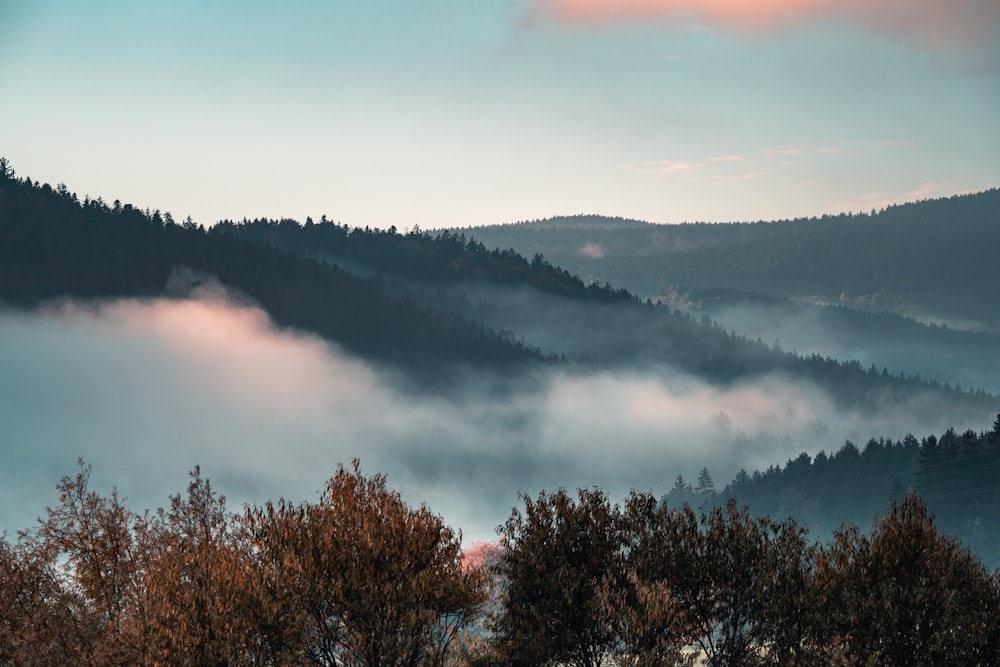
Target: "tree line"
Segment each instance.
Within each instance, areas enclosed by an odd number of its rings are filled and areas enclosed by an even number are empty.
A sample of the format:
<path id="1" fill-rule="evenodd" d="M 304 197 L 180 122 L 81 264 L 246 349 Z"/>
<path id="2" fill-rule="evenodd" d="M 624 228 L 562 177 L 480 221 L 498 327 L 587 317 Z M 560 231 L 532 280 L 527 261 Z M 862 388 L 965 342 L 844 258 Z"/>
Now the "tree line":
<path id="1" fill-rule="evenodd" d="M 806 530 L 793 521 L 755 517 L 732 502 L 706 510 L 664 504 L 648 493 L 634 492 L 618 505 L 597 488 L 523 495 L 493 543 L 463 553 L 460 536 L 426 507 L 407 506 L 382 475 L 364 476 L 357 461 L 351 468 L 339 467 L 317 502 L 271 502 L 234 513 L 195 468 L 185 494 L 172 495 L 168 508 L 140 513 L 129 510 L 116 492 L 103 496 L 89 488 L 89 465 L 59 483 L 59 502 L 14 542 L 0 538 L 0 665 L 312 665 L 380 667 L 531 665 L 582 667 L 688 665 L 701 658 L 711 665 L 988 665 L 1000 662 L 1000 573 L 991 573 L 955 540 L 942 534 L 922 501 L 912 494 L 896 501 L 867 534 L 845 525 L 826 546 L 809 542 Z"/>
<path id="2" fill-rule="evenodd" d="M 453 280 L 472 280 L 507 285 L 527 285 L 541 291 L 576 299 L 608 303 L 635 300 L 626 289 L 614 289 L 608 284 L 585 283 L 580 277 L 552 264 L 537 252 L 530 261 L 512 249 L 489 249 L 475 238 L 446 230 L 433 235 L 415 228 L 400 234 L 395 226 L 385 230 L 347 226 L 331 221 L 324 215 L 317 224 L 309 217 L 303 225 L 295 220 L 245 219 L 239 222 L 224 219 L 212 228 L 213 233 L 229 234 L 309 258 L 358 262 L 371 268 L 399 277 L 428 281 Z"/>
<path id="3" fill-rule="evenodd" d="M 676 507 L 685 501 L 697 506 L 710 507 L 733 498 L 757 515 L 776 517 L 792 517 L 818 535 L 829 535 L 845 521 L 862 524 L 900 498 L 915 492 L 925 501 L 945 531 L 960 538 L 965 545 L 991 566 L 1000 566 L 1000 440 L 1000 417 L 999 413 L 989 430 L 977 432 L 969 428 L 960 434 L 951 428 L 939 436 L 930 435 L 919 439 L 910 434 L 898 440 L 872 438 L 862 448 L 849 441 L 834 453 L 819 452 L 814 456 L 803 453 L 785 463 L 750 473 L 742 469 L 720 493 L 710 488 L 706 494 L 703 483 L 693 489 L 681 480 L 662 499 Z"/>

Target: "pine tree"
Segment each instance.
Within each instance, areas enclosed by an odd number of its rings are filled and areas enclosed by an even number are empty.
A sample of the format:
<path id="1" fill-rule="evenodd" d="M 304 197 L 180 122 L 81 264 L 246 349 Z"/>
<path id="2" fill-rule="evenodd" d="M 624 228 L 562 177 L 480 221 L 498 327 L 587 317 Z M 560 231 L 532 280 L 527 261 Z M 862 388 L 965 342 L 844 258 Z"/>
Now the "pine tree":
<path id="1" fill-rule="evenodd" d="M 715 491 L 714 482 L 707 468 L 708 467 L 703 467 L 699 474 L 695 491 L 699 494 L 703 495 L 714 494 Z"/>

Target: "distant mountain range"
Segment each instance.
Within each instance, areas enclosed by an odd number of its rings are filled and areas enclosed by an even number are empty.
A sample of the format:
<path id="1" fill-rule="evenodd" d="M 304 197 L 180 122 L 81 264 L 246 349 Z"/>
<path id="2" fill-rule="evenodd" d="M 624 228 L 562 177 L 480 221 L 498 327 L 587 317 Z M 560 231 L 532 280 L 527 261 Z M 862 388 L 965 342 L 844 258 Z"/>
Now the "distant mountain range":
<path id="1" fill-rule="evenodd" d="M 816 382 L 842 405 L 874 409 L 917 392 L 938 394 L 943 407 L 965 405 L 978 413 L 993 406 L 994 398 L 986 392 L 965 393 L 895 368 L 892 373 L 851 360 L 814 353 L 797 354 L 687 314 L 682 308 L 644 303 L 622 288 L 589 283 L 537 254 L 530 260 L 514 250 L 491 250 L 480 240 L 447 231 L 436 235 L 352 228 L 327 221 L 260 220 L 224 221 L 207 230 L 191 223 L 177 224 L 166 215 L 99 199 L 81 201 L 67 189 L 16 178 L 6 170 L 0 186 L 0 300 L 26 308 L 48 299 L 165 295 L 171 276 L 178 270 L 199 272 L 259 303 L 278 324 L 315 332 L 361 355 L 418 373 L 433 374 L 454 363 L 504 368 L 563 360 L 590 368 L 642 368 L 662 364 L 719 385 L 775 373 Z M 648 231 L 653 226 L 611 218 L 614 235 Z M 540 225 L 554 235 L 576 233 L 568 220 Z M 579 218 L 574 222 L 592 229 L 603 229 L 603 218 Z M 507 228 L 538 231 L 536 222 Z M 702 235 L 710 226 L 693 226 Z"/>
<path id="2" fill-rule="evenodd" d="M 608 282 L 628 289 L 646 299 L 695 288 L 727 288 L 820 303 L 890 311 L 928 321 L 949 322 L 957 328 L 980 328 L 1000 333 L 1000 263 L 996 254 L 1000 244 L 1000 189 L 991 189 L 980 193 L 892 206 L 876 212 L 770 222 L 668 225 L 588 215 L 453 230 L 476 238 L 490 247 L 513 248 L 529 257 L 537 253 L 589 281 Z"/>

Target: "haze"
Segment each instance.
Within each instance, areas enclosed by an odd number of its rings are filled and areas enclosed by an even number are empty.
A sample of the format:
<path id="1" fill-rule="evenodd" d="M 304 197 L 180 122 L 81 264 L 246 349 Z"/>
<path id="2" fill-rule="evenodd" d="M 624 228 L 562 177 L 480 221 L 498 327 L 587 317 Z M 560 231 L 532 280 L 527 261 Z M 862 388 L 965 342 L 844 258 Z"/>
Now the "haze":
<path id="1" fill-rule="evenodd" d="M 472 374 L 449 389 L 428 393 L 394 381 L 392 375 L 312 336 L 274 328 L 261 310 L 235 301 L 218 287 L 201 287 L 190 298 L 49 304 L 36 314 L 0 313 L 0 361 L 6 389 L 0 410 L 7 445 L 0 454 L 4 478 L 0 490 L 0 524 L 10 532 L 27 526 L 56 500 L 54 485 L 82 457 L 94 465 L 94 489 L 106 493 L 116 484 L 134 510 L 159 507 L 184 486 L 186 472 L 197 465 L 235 505 L 279 498 L 312 501 L 337 464 L 359 458 L 365 471 L 387 473 L 391 484 L 413 504 L 426 503 L 472 541 L 492 539 L 521 492 L 598 484 L 620 499 L 633 487 L 663 493 L 678 473 L 691 479 L 706 465 L 722 488 L 741 466 L 754 471 L 806 451 L 835 451 L 848 437 L 862 443 L 875 434 L 899 438 L 907 432 L 941 432 L 957 420 L 983 421 L 984 415 L 937 415 L 932 404 L 915 400 L 874 417 L 841 411 L 818 388 L 775 378 L 724 388 L 713 387 L 664 367 L 618 373 L 573 371 L 558 366 L 514 378 Z"/>

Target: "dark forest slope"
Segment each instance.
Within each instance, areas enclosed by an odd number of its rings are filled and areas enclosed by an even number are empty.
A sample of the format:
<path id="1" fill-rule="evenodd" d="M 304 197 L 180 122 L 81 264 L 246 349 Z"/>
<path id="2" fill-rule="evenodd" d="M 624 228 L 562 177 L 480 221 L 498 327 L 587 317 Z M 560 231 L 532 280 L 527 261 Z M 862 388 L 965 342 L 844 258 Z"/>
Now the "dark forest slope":
<path id="1" fill-rule="evenodd" d="M 553 262 L 587 278 L 622 285 L 646 298 L 667 294 L 672 287 L 710 287 L 733 288 L 789 297 L 867 305 L 917 315 L 970 319 L 1000 329 L 1000 300 L 995 296 L 1000 274 L 996 248 L 1000 247 L 1000 190 L 893 206 L 868 214 L 843 214 L 818 218 L 753 223 L 656 225 L 590 215 L 456 230 L 474 236 L 488 246 L 512 247 L 524 254 L 542 253 Z"/>
<path id="2" fill-rule="evenodd" d="M 193 225 L 176 225 L 166 217 L 116 202 L 110 206 L 99 199 L 80 201 L 63 186 L 55 188 L 15 177 L 5 166 L 0 182 L 0 301 L 25 308 L 53 298 L 155 297 L 163 295 L 170 276 L 180 268 L 216 276 L 225 286 L 248 296 L 261 305 L 278 324 L 315 332 L 369 358 L 385 360 L 405 367 L 428 369 L 447 361 L 502 364 L 540 359 L 540 354 L 466 319 L 387 293 L 377 281 L 363 279 L 330 265 L 285 253 L 226 234 L 210 233 Z"/>
<path id="3" fill-rule="evenodd" d="M 928 393 L 941 396 L 942 405 L 965 404 L 979 410 L 993 408 L 992 398 L 981 391 L 972 396 L 898 372 L 881 374 L 854 361 L 841 361 L 824 354 L 797 355 L 733 333 L 673 308 L 641 303 L 624 289 L 588 284 L 537 255 L 530 262 L 513 250 L 486 250 L 483 243 L 447 231 L 434 235 L 416 231 L 401 235 L 394 230 L 354 229 L 325 221 L 300 223 L 287 220 L 222 221 L 212 233 L 230 235 L 302 256 L 346 263 L 356 270 L 384 275 L 393 292 L 407 293 L 420 302 L 453 311 L 497 331 L 509 332 L 530 346 L 590 368 L 647 368 L 665 365 L 716 384 L 726 384 L 775 373 L 816 383 L 843 405 L 873 408 Z M 612 219 L 611 224 L 628 227 L 643 223 Z M 583 220 L 583 224 L 600 225 L 601 219 Z"/>
<path id="4" fill-rule="evenodd" d="M 315 224 L 310 217 L 304 225 L 290 219 L 277 220 L 259 219 L 238 222 L 222 221 L 212 228 L 213 233 L 227 234 L 313 259 L 344 262 L 409 280 L 424 281 L 477 281 L 507 286 L 527 286 L 543 292 L 579 300 L 607 303 L 627 301 L 635 298 L 625 290 L 585 283 L 580 278 L 536 255 L 531 261 L 513 250 L 488 249 L 478 240 L 445 231 L 434 236 L 416 230 L 400 235 L 394 226 L 388 230 L 352 228 L 323 220 Z"/>
<path id="5" fill-rule="evenodd" d="M 698 492 L 679 483 L 665 498 L 669 504 L 719 502 L 732 498 L 742 505 L 746 503 L 755 514 L 776 518 L 793 517 L 819 537 L 826 537 L 845 522 L 865 527 L 894 500 L 914 491 L 924 499 L 944 531 L 960 537 L 964 544 L 992 567 L 1000 566 L 1000 448 L 1000 415 L 996 416 L 990 430 L 957 432 L 951 428 L 938 437 L 933 435 L 918 439 L 910 434 L 900 440 L 871 439 L 862 448 L 849 441 L 835 453 L 818 452 L 813 458 L 804 453 L 786 463 L 751 473 L 742 470 L 720 494 Z"/>

